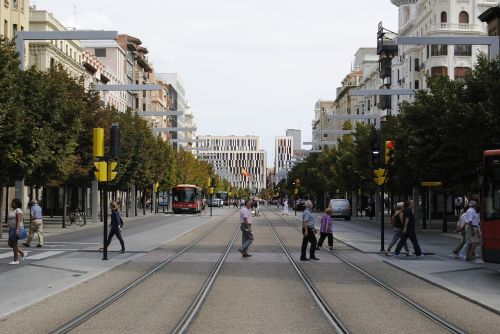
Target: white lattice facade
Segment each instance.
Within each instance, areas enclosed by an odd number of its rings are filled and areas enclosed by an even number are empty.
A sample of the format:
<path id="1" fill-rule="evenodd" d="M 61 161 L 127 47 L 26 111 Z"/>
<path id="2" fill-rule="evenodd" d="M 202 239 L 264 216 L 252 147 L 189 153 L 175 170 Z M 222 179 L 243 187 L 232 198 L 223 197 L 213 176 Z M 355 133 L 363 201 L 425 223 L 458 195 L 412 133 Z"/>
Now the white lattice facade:
<path id="1" fill-rule="evenodd" d="M 215 172 L 221 177 L 228 180 L 232 186 L 245 189 L 250 189 L 256 193 L 262 189 L 266 188 L 266 177 L 267 155 L 265 151 L 261 149 L 260 137 L 254 136 L 198 136 L 198 155 L 201 160 L 205 160 L 213 164 Z"/>
<path id="2" fill-rule="evenodd" d="M 275 140 L 275 167 L 274 171 L 275 175 L 275 183 L 279 183 L 281 180 L 286 179 L 288 174 L 293 166 L 292 157 L 293 159 L 293 148 L 294 144 L 293 137 L 289 136 L 278 136 Z"/>

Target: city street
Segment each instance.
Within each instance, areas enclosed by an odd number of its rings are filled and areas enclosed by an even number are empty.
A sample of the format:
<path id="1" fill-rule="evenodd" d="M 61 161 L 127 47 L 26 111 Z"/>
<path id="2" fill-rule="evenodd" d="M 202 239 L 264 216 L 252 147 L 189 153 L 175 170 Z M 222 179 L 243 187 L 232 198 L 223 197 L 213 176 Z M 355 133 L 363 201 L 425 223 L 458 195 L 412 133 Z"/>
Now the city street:
<path id="1" fill-rule="evenodd" d="M 241 240 L 239 229 L 239 209 L 213 207 L 213 216 L 161 214 L 126 219 L 124 236 L 127 252 L 120 255 L 118 240 L 112 242 L 108 261 L 103 261 L 99 249 L 102 236 L 102 224 L 60 234 L 51 226 L 53 233 L 47 237 L 47 247 L 29 250 L 28 257 L 17 267 L 7 266 L 11 253 L 4 247 L 0 252 L 0 319 L 3 331 L 10 333 L 45 333 L 55 330 L 89 310 L 94 311 L 70 331 L 79 333 L 100 332 L 118 333 L 129 332 L 158 333 L 187 331 L 193 333 L 230 333 L 240 331 L 248 333 L 300 333 L 310 330 L 320 333 L 339 331 L 333 319 L 353 333 L 398 333 L 403 328 L 410 332 L 443 333 L 451 330 L 417 310 L 375 281 L 379 280 L 431 314 L 441 319 L 457 332 L 494 333 L 500 324 L 500 311 L 498 279 L 500 265 L 486 264 L 479 260 L 471 263 L 448 256 L 457 241 L 454 233 L 444 234 L 435 230 L 417 231 L 419 240 L 426 257 L 418 259 L 413 256 L 397 258 L 387 257 L 380 252 L 379 224 L 366 218 L 353 218 L 350 222 L 336 219 L 334 223 L 334 252 L 329 252 L 326 247 L 316 252 L 319 261 L 299 261 L 301 238 L 299 230 L 302 211 L 285 216 L 273 207 L 262 207 L 260 217 L 254 217 L 255 242 L 250 249 L 252 257 L 243 259 L 238 251 Z M 95 307 L 124 288 L 128 289 L 113 301 L 95 311 Z M 128 286 L 153 268 L 153 273 L 132 288 Z M 392 236 L 389 224 L 386 228 L 386 240 Z M 296 272 L 293 262 L 302 270 Z M 316 212 L 318 224 L 321 213 Z"/>

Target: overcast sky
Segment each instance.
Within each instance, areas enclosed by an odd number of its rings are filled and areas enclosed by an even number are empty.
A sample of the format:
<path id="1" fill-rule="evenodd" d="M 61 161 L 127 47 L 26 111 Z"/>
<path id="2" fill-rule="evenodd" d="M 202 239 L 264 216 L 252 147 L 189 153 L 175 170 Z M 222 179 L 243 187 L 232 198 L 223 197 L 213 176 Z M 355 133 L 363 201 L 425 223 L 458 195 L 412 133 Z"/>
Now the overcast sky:
<path id="1" fill-rule="evenodd" d="M 185 84 L 187 100 L 191 103 L 199 135 L 255 135 L 261 137 L 262 148 L 268 152 L 268 167 L 274 164 L 274 138 L 284 134 L 287 128 L 302 130 L 302 141 L 310 141 L 315 102 L 319 99 L 334 99 L 336 88 L 350 70 L 356 50 L 361 47 L 376 47 L 377 24 L 382 21 L 385 28 L 397 31 L 397 8 L 388 0 L 153 0 L 142 1 L 122 0 L 32 0 L 31 4 L 51 12 L 66 26 L 81 29 L 97 29 L 112 30 L 138 37 L 149 50 L 149 59 L 157 73 L 179 73 Z"/>

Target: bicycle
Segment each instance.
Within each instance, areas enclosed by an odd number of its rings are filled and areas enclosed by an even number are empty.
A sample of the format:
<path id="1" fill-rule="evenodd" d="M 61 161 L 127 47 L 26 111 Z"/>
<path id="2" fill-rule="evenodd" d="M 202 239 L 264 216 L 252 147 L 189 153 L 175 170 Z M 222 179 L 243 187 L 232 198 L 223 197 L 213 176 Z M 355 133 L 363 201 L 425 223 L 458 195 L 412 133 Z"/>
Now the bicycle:
<path id="1" fill-rule="evenodd" d="M 85 215 L 86 215 L 84 210 L 76 209 L 75 210 L 70 212 L 69 215 L 69 219 L 68 226 L 70 226 L 74 224 L 78 226 L 84 226 L 85 224 L 85 218 L 84 220 Z"/>

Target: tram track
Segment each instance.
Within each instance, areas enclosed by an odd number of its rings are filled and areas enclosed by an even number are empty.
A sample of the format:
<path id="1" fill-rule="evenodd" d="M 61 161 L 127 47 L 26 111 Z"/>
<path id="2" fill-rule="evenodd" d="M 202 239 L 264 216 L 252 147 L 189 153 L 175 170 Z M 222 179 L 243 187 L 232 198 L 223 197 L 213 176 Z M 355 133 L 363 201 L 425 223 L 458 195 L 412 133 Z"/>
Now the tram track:
<path id="1" fill-rule="evenodd" d="M 346 326 L 340 319 L 328 303 L 322 296 L 311 280 L 293 257 L 288 249 L 279 237 L 274 227 L 271 223 L 268 217 L 264 215 L 264 216 L 268 222 L 268 225 L 283 251 L 297 274 L 307 289 L 314 301 L 321 311 L 323 315 L 327 321 L 332 327 L 336 333 L 342 334 L 346 333 L 350 333 L 349 329 Z"/>
<path id="2" fill-rule="evenodd" d="M 453 324 L 407 296 L 400 291 L 397 290 L 360 267 L 345 257 L 341 255 L 336 251 L 327 251 L 326 253 L 333 256 L 366 278 L 373 283 L 389 293 L 393 296 L 418 312 L 430 320 L 436 323 L 451 333 L 463 334 L 468 332 Z M 288 225 L 300 231 L 300 227 L 295 224 L 290 223 L 287 219 L 273 211 L 274 214 Z M 344 243 L 343 244 L 350 248 L 355 249 Z M 323 250 L 327 250 L 324 246 Z"/>
<path id="3" fill-rule="evenodd" d="M 232 214 L 186 246 L 179 250 L 158 265 L 151 269 L 135 280 L 116 292 L 102 300 L 94 306 L 83 312 L 64 324 L 51 331 L 50 334 L 57 334 L 68 333 L 77 328 L 125 296 L 134 289 L 162 270 L 180 256 L 184 254 L 195 246 L 225 223 L 232 218 Z M 229 243 L 226 247 L 224 252 L 217 262 L 209 277 L 202 286 L 194 301 L 188 309 L 176 328 L 178 327 L 184 330 L 188 327 L 205 299 L 227 255 L 233 244 L 239 229 L 236 229 Z M 182 333 L 182 330 L 177 333 Z"/>

